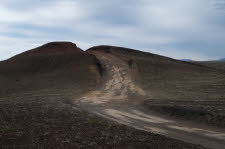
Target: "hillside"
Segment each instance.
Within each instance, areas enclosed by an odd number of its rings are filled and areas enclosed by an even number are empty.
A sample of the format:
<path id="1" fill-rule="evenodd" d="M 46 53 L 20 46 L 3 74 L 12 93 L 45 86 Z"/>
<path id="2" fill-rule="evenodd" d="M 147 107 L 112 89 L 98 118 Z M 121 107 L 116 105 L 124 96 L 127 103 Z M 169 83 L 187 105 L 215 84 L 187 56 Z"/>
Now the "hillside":
<path id="1" fill-rule="evenodd" d="M 225 71 L 225 61 L 196 61 L 193 63 L 199 64 L 213 68 L 220 70 Z"/>
<path id="2" fill-rule="evenodd" d="M 197 63 L 185 62 L 154 54 L 121 47 L 109 46 L 97 46 L 84 51 L 77 47 L 76 44 L 69 42 L 51 42 L 36 48 L 17 55 L 7 60 L 0 62 L 0 112 L 2 116 L 0 120 L 0 143 L 5 145 L 10 144 L 10 138 L 14 138 L 14 142 L 17 148 L 30 145 L 35 148 L 42 143 L 44 144 L 38 148 L 56 148 L 56 146 L 60 148 L 125 148 L 124 142 L 128 143 L 127 148 L 147 148 L 162 149 L 203 148 L 192 144 L 200 144 L 206 147 L 218 149 L 225 145 L 224 137 L 225 119 L 225 73 L 217 69 Z M 189 130 L 197 130 L 190 133 Z M 152 132 L 159 134 L 155 136 Z M 187 124 L 187 119 L 190 124 Z"/>
<path id="3" fill-rule="evenodd" d="M 111 55 L 107 57 L 108 61 L 113 56 L 120 59 L 120 69 L 123 67 L 121 76 L 125 76 L 121 79 L 123 81 L 121 86 L 122 90 L 116 87 L 112 87 L 115 91 L 117 88 L 117 93 L 116 98 L 119 95 L 124 97 L 118 101 L 128 101 L 130 103 L 143 104 L 143 106 L 154 111 L 178 118 L 189 120 L 193 120 L 197 122 L 205 123 L 219 127 L 225 128 L 225 114 L 224 116 L 225 108 L 225 73 L 214 68 L 198 64 L 180 61 L 165 57 L 153 54 L 125 48 L 109 46 L 99 46 L 88 49 L 87 52 L 92 53 L 98 57 L 98 55 Z M 116 99 L 114 95 L 111 101 Z M 113 60 L 113 63 L 119 60 Z M 117 80 L 113 81 L 117 83 Z"/>
<path id="4" fill-rule="evenodd" d="M 32 90 L 37 91 L 40 89 L 48 91 L 53 91 L 58 89 L 62 91 L 62 88 L 78 91 L 83 92 L 94 86 L 99 80 L 100 75 L 99 72 L 99 63 L 95 56 L 87 54 L 75 45 L 75 44 L 67 42 L 53 42 L 44 45 L 40 47 L 22 53 L 0 63 L 0 78 L 2 83 L 0 85 L 0 96 L 19 92 L 24 93 Z"/>
<path id="5" fill-rule="evenodd" d="M 139 51 L 131 49 L 117 47 L 107 46 L 98 46 L 87 50 L 90 51 L 99 51 L 113 55 L 119 58 L 125 62 L 129 67 L 131 71 L 133 79 L 135 83 L 140 85 L 149 95 L 151 99 L 155 99 L 166 100 L 170 99 L 181 100 L 185 100 L 198 99 L 200 98 L 212 100 L 213 99 L 223 98 L 225 86 L 221 86 L 221 88 L 214 88 L 218 85 L 224 81 L 225 74 L 204 66 L 187 62 L 184 62 L 161 56 L 149 53 Z"/>

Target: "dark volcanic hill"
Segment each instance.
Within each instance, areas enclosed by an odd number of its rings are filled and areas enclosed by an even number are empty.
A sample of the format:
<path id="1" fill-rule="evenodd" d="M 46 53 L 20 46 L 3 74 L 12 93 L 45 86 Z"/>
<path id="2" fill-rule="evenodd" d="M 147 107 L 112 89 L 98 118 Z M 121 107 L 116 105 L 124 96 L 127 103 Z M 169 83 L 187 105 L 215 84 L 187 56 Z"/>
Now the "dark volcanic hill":
<path id="1" fill-rule="evenodd" d="M 223 83 L 225 74 L 213 68 L 199 64 L 193 63 L 185 62 L 154 54 L 126 48 L 110 46 L 99 46 L 93 47 L 84 52 L 74 44 L 69 42 L 52 42 L 42 46 L 17 55 L 5 61 L 0 62 L 0 73 L 2 82 L 1 87 L 1 94 L 13 93 L 19 91 L 23 92 L 29 90 L 59 88 L 63 87 L 68 89 L 74 87 L 74 91 L 79 91 L 89 90 L 86 88 L 93 88 L 100 87 L 100 83 L 106 82 L 106 86 L 102 86 L 102 89 L 107 88 L 107 86 L 111 86 L 112 95 L 108 92 L 100 94 L 104 98 L 105 96 L 110 97 L 114 94 L 125 98 L 134 99 L 135 102 L 140 102 L 147 99 L 156 100 L 196 100 L 200 99 L 209 100 L 224 99 L 225 95 Z M 115 84 L 110 81 L 106 81 L 112 79 Z M 123 90 L 119 89 L 122 85 Z M 124 101 L 119 99 L 116 101 Z M 120 72 L 115 74 L 115 71 Z M 136 99 L 137 96 L 139 100 Z"/>
<path id="2" fill-rule="evenodd" d="M 76 46 L 76 44 L 69 42 L 51 42 L 39 47 L 25 52 L 15 56 L 7 60 L 0 62 L 0 78 L 2 83 L 0 85 L 1 91 L 1 95 L 5 94 L 9 94 L 19 92 L 25 92 L 29 90 L 45 89 L 50 90 L 53 88 L 62 88 L 66 86 L 66 88 L 75 87 L 74 90 L 75 91 L 81 90 L 83 87 L 87 89 L 95 84 L 99 77 L 99 63 L 95 56 L 86 53 L 82 50 Z M 76 87 L 80 87 L 77 90 Z"/>
<path id="3" fill-rule="evenodd" d="M 121 82 L 118 80 L 123 80 L 121 84 L 109 84 L 115 92 L 125 98 L 124 92 L 128 95 L 127 100 L 131 103 L 143 103 L 144 106 L 152 110 L 171 116 L 178 118 L 191 120 L 225 128 L 225 107 L 224 103 L 225 97 L 225 72 L 205 65 L 189 62 L 185 62 L 157 55 L 136 50 L 119 47 L 107 46 L 99 46 L 88 49 L 88 53 L 94 54 L 100 61 L 104 61 L 101 57 L 103 54 L 107 59 L 108 63 L 117 65 L 118 67 L 124 69 L 117 69 L 121 74 L 115 77 L 114 82 Z M 119 65 L 115 63 L 119 61 Z M 121 85 L 123 89 L 119 89 Z M 115 79 L 120 77 L 122 79 Z M 120 93 L 116 90 L 120 90 Z"/>
<path id="4" fill-rule="evenodd" d="M 49 55 L 66 54 L 72 54 L 81 52 L 85 52 L 84 51 L 77 47 L 76 44 L 75 44 L 71 42 L 51 42 L 36 48 L 22 53 L 18 55 L 13 57 L 17 59 L 22 57 L 37 56 Z"/>
<path id="5" fill-rule="evenodd" d="M 137 86 L 142 89 L 142 92 L 145 92 L 145 96 L 149 96 L 152 99 L 169 100 L 167 99 L 186 100 L 203 98 L 205 99 L 224 98 L 224 87 L 218 88 L 214 87 L 224 81 L 224 73 L 212 68 L 200 64 L 185 62 L 158 55 L 127 48 L 108 46 L 99 46 L 93 47 L 84 52 L 74 44 L 69 42 L 52 42 L 25 52 L 0 63 L 0 72 L 2 80 L 7 82 L 2 84 L 5 89 L 0 90 L 3 92 L 13 92 L 18 89 L 11 89 L 12 85 L 16 88 L 18 84 L 19 90 L 37 88 L 35 87 L 42 88 L 53 86 L 55 87 L 60 86 L 76 85 L 92 86 L 90 83 L 96 87 L 97 83 L 109 79 L 111 74 L 107 72 L 107 68 L 115 65 L 125 73 L 126 77 L 131 83 L 128 85 L 126 94 L 132 90 L 133 86 Z M 100 57 L 106 57 L 106 61 Z"/>
<path id="6" fill-rule="evenodd" d="M 134 78 L 135 83 L 139 84 L 146 92 L 147 94 L 151 95 L 151 99 L 167 99 L 186 100 L 204 98 L 204 99 L 223 98 L 224 94 L 224 87 L 220 88 L 215 88 L 216 84 L 224 81 L 224 74 L 208 67 L 197 64 L 186 62 L 181 61 L 158 55 L 141 51 L 119 47 L 107 46 L 99 46 L 88 49 L 88 51 L 99 51 L 116 56 L 125 62 L 130 67 L 132 75 Z"/>
<path id="7" fill-rule="evenodd" d="M 187 149 L 191 148 L 200 149 L 204 147 L 184 143 L 180 141 L 159 136 L 155 136 L 151 133 L 140 131 L 143 130 L 153 132 L 191 143 L 199 144 L 220 149 L 225 143 L 221 138 L 223 139 L 225 133 L 213 131 L 207 127 L 205 128 L 193 124 L 196 122 L 223 128 L 225 128 L 225 72 L 210 66 L 199 63 L 181 61 L 159 55 L 121 47 L 109 46 L 96 46 L 84 51 L 77 47 L 76 44 L 69 42 L 52 42 L 22 53 L 0 63 L 0 148 L 11 145 L 17 148 L 101 148 L 124 148 Z M 164 116 L 171 116 L 178 119 L 189 120 L 193 126 L 179 121 L 164 119 Z M 152 115 L 152 111 L 164 114 L 161 118 L 157 115 Z M 102 118 L 107 118 L 125 125 L 119 125 Z M 131 126 L 142 130 L 131 129 L 126 126 Z M 93 113 L 103 117 L 93 116 Z"/>

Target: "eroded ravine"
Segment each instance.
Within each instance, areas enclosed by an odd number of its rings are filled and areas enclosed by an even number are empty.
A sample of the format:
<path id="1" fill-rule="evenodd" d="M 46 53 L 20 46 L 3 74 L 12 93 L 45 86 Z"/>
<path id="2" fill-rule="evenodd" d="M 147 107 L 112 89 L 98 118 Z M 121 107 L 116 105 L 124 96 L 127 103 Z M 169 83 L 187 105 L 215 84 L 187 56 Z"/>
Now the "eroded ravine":
<path id="1" fill-rule="evenodd" d="M 96 56 L 101 62 L 106 72 L 105 79 L 106 79 L 105 83 L 101 89 L 94 91 L 90 92 L 81 98 L 80 102 L 86 102 L 94 104 L 102 104 L 110 102 L 121 102 L 123 103 L 129 100 L 129 94 L 136 94 L 141 96 L 145 96 L 146 95 L 145 91 L 133 82 L 130 70 L 131 71 L 127 63 L 124 61 L 114 56 L 114 55 L 103 52 L 96 51 L 92 51 L 88 53 L 90 53 Z"/>

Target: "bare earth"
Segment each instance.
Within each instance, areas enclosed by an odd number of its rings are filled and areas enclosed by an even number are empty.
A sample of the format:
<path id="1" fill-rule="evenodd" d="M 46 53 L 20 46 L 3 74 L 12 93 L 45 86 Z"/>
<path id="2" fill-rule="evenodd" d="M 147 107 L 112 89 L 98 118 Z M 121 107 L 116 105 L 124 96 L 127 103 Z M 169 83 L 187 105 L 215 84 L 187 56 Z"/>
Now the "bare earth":
<path id="1" fill-rule="evenodd" d="M 0 147 L 6 149 L 35 148 L 39 149 L 106 148 L 135 148 L 170 149 L 202 149 L 206 148 L 223 149 L 225 145 L 225 73 L 220 70 L 197 63 L 187 63 L 156 55 L 130 49 L 110 46 L 99 46 L 91 48 L 84 52 L 73 43 L 53 42 L 16 56 L 6 61 L 0 62 Z"/>
<path id="2" fill-rule="evenodd" d="M 101 60 L 111 76 L 109 81 L 108 79 L 103 90 L 97 92 L 97 95 L 93 94 L 83 97 L 80 102 L 85 102 L 89 101 L 89 105 L 83 105 L 83 108 L 98 115 L 103 117 L 138 129 L 155 133 L 163 135 L 172 138 L 181 140 L 186 142 L 203 145 L 203 146 L 215 149 L 222 149 L 225 145 L 225 129 L 217 129 L 204 125 L 198 125 L 197 123 L 193 123 L 170 118 L 160 115 L 154 113 L 146 110 L 139 106 L 134 106 L 126 104 L 118 106 L 118 104 L 115 106 L 108 106 L 107 101 L 109 104 L 113 100 L 124 103 L 128 100 L 128 92 L 134 92 L 142 96 L 146 95 L 144 91 L 133 83 L 129 72 L 129 68 L 119 60 L 109 54 L 102 54 L 98 52 L 91 52 L 94 54 Z M 117 65 L 113 66 L 111 65 L 118 61 L 119 67 Z M 111 64 L 109 68 L 109 64 Z"/>

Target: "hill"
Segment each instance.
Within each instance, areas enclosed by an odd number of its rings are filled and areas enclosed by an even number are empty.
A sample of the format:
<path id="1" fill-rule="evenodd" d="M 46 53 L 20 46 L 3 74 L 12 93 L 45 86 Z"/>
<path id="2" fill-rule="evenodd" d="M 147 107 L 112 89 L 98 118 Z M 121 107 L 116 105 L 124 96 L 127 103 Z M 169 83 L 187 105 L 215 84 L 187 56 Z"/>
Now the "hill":
<path id="1" fill-rule="evenodd" d="M 32 90 L 37 91 L 41 89 L 50 91 L 65 88 L 70 89 L 74 88 L 74 91 L 82 91 L 96 85 L 100 75 L 99 72 L 100 67 L 98 59 L 94 56 L 84 52 L 74 44 L 69 42 L 52 42 L 31 50 L 25 52 L 15 56 L 7 60 L 0 62 L 0 78 L 2 83 L 0 85 L 0 96 L 19 92 L 24 93 Z"/>
<path id="2" fill-rule="evenodd" d="M 188 59 L 181 59 L 181 61 L 186 61 L 189 62 L 194 60 Z"/>
<path id="3" fill-rule="evenodd" d="M 208 67 L 215 68 L 215 69 L 225 71 L 225 61 L 195 61 L 194 63 L 203 65 Z"/>
<path id="4" fill-rule="evenodd" d="M 85 148 L 89 147 L 100 148 L 124 148 L 126 143 L 128 148 L 197 148 L 203 148 L 203 147 L 185 143 L 181 141 L 203 145 L 207 147 L 219 148 L 225 144 L 224 142 L 220 140 L 222 135 L 208 127 L 203 130 L 195 122 L 209 125 L 220 128 L 225 128 L 225 91 L 225 74 L 223 71 L 197 63 L 181 61 L 151 53 L 121 47 L 111 46 L 96 46 L 84 51 L 77 47 L 76 44 L 69 42 L 51 42 L 34 49 L 22 53 L 0 63 L 0 111 L 2 115 L 0 126 L 0 143 L 4 145 L 10 144 L 10 138 L 14 138 L 14 146 L 23 148 L 31 146 L 34 148 L 55 148 L 60 146 L 60 148 Z M 155 135 L 149 132 L 161 134 L 174 139 L 170 139 L 165 137 Z M 164 115 L 160 117 L 152 114 L 152 111 Z M 189 120 L 190 125 L 180 121 L 180 119 Z M 189 132 L 189 126 L 191 131 L 199 128 L 200 131 Z M 172 117 L 177 119 L 174 123 L 170 118 Z M 186 129 L 180 130 L 181 126 Z M 168 120 L 163 118 L 169 116 Z M 179 121 L 179 126 L 175 123 Z M 135 127 L 130 129 L 128 126 Z M 213 137 L 213 144 L 211 141 Z"/>
<path id="5" fill-rule="evenodd" d="M 113 55 L 120 59 L 128 65 L 134 78 L 135 83 L 139 84 L 145 91 L 151 93 L 151 98 L 156 99 L 169 99 L 186 100 L 203 98 L 206 99 L 220 98 L 223 93 L 223 88 L 220 90 L 217 89 L 213 91 L 213 85 L 216 85 L 215 82 L 220 81 L 224 81 L 224 73 L 219 72 L 213 69 L 201 65 L 177 60 L 150 53 L 143 52 L 138 50 L 109 46 L 97 46 L 90 49 L 86 51 L 99 51 Z M 193 86 L 193 82 L 196 84 Z M 206 94 L 210 92 L 210 95 Z M 220 95 L 217 94 L 220 93 Z"/>
<path id="6" fill-rule="evenodd" d="M 111 64 L 116 61 L 120 61 L 119 67 L 124 68 L 117 71 L 122 72 L 121 76 L 129 74 L 129 77 L 123 77 L 119 80 L 124 80 L 121 85 L 124 90 L 119 89 L 116 85 L 112 87 L 113 90 L 117 90 L 116 95 L 121 95 L 123 99 L 119 99 L 120 103 L 126 97 L 130 104 L 131 103 L 142 104 L 149 109 L 178 118 L 192 120 L 220 127 L 225 127 L 225 115 L 223 114 L 225 111 L 225 106 L 223 101 L 225 100 L 225 73 L 214 68 L 195 63 L 185 62 L 154 54 L 126 48 L 110 46 L 99 46 L 88 49 L 87 51 L 95 55 L 106 55 L 108 61 L 112 58 Z M 116 100 L 115 95 L 110 99 Z M 112 56 L 118 58 L 113 60 Z M 118 82 L 115 78 L 114 82 Z M 124 92 L 127 96 L 124 96 Z"/>

